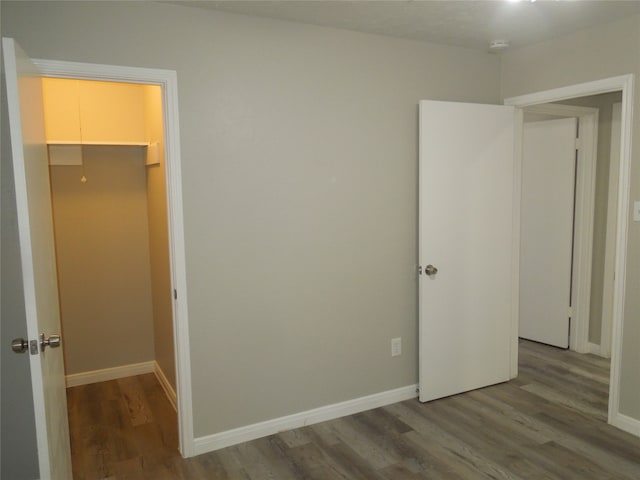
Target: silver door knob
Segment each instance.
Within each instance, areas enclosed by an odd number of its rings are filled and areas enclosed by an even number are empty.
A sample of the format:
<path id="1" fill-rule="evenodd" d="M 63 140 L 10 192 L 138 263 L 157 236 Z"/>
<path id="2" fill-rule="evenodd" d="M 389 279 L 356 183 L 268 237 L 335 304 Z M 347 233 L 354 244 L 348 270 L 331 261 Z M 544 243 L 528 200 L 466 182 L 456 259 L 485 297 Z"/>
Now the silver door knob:
<path id="1" fill-rule="evenodd" d="M 17 353 L 23 353 L 27 351 L 28 349 L 28 341 L 22 338 L 17 338 L 12 340 L 12 350 Z"/>
<path id="2" fill-rule="evenodd" d="M 430 264 L 425 267 L 425 274 L 431 276 L 437 274 L 438 270 L 437 268 Z"/>
<path id="3" fill-rule="evenodd" d="M 43 332 L 39 337 L 40 348 L 43 352 L 47 346 L 52 347 L 50 348 L 55 348 L 59 347 L 61 343 L 61 339 L 59 335 L 52 335 L 47 338 L 45 336 Z"/>

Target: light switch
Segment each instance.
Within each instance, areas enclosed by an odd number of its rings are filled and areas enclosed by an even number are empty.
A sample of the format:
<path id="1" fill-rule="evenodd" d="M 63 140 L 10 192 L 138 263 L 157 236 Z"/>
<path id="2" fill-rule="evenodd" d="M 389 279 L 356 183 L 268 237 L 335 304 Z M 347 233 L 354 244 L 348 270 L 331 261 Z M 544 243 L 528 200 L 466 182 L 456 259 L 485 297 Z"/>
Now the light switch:
<path id="1" fill-rule="evenodd" d="M 636 222 L 640 222 L 640 201 L 634 201 L 633 210 L 633 220 Z"/>
<path id="2" fill-rule="evenodd" d="M 392 357 L 396 356 L 400 356 L 402 353 L 402 348 L 401 337 L 396 337 L 398 338 L 392 338 L 391 341 L 391 355 Z"/>

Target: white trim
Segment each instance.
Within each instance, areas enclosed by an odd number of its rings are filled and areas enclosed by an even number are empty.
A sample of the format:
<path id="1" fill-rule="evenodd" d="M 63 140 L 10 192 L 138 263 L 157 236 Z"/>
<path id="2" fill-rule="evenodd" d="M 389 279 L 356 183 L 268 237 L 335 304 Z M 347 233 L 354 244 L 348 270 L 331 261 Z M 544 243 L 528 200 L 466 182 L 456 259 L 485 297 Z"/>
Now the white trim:
<path id="1" fill-rule="evenodd" d="M 621 147 L 618 196 L 615 266 L 616 275 L 614 283 L 612 326 L 611 373 L 609 407 L 609 423 L 613 423 L 619 414 L 620 374 L 621 370 L 624 315 L 627 251 L 630 192 L 631 152 L 633 116 L 634 75 L 629 75 L 623 90 L 621 124 Z"/>
<path id="2" fill-rule="evenodd" d="M 148 361 L 139 363 L 125 365 L 67 375 L 65 376 L 66 388 L 82 385 L 90 384 L 138 375 L 150 373 L 154 372 L 155 361 Z"/>
<path id="3" fill-rule="evenodd" d="M 46 77 L 78 79 L 110 81 L 131 83 L 164 85 L 171 77 L 175 77 L 175 71 L 171 70 L 135 67 L 108 65 L 78 62 L 61 61 L 42 59 L 32 59 L 33 62 Z"/>
<path id="4" fill-rule="evenodd" d="M 574 257 L 572 277 L 573 283 L 571 303 L 573 307 L 572 320 L 570 324 L 570 349 L 582 353 L 588 353 L 588 336 L 590 312 L 594 218 L 598 127 L 599 110 L 595 108 L 566 105 L 550 104 L 543 104 L 526 107 L 524 112 L 565 117 L 576 117 L 579 122 L 579 135 L 578 162 L 579 166 L 576 173 L 576 203 L 574 217 L 575 224 L 573 246 Z"/>
<path id="5" fill-rule="evenodd" d="M 589 342 L 587 342 L 585 346 L 585 352 L 582 353 L 587 353 L 600 356 L 603 356 L 601 351 L 601 347 L 600 345 Z"/>
<path id="6" fill-rule="evenodd" d="M 593 243 L 595 203 L 597 147 L 599 112 L 596 108 L 592 114 L 584 114 L 579 116 L 579 141 L 581 145 L 578 150 L 579 165 L 576 176 L 576 197 L 574 219 L 574 226 L 573 295 L 572 301 L 573 309 L 573 317 L 576 321 L 571 322 L 572 335 L 570 339 L 570 348 L 580 353 L 585 352 L 588 341 L 591 293 Z"/>
<path id="7" fill-rule="evenodd" d="M 411 385 L 322 407 L 245 426 L 195 439 L 195 456 L 284 431 L 330 420 L 414 398 L 417 396 L 417 385 Z"/>
<path id="8" fill-rule="evenodd" d="M 522 148 L 523 136 L 523 125 L 524 117 L 522 109 L 514 108 L 514 153 L 513 176 L 513 209 L 512 213 L 513 223 L 512 266 L 512 302 L 511 325 L 511 349 L 510 378 L 514 380 L 518 375 L 519 338 L 519 320 L 520 270 L 520 238 L 521 218 L 520 214 L 521 204 L 522 180 L 522 166 L 523 152 Z"/>
<path id="9" fill-rule="evenodd" d="M 617 102 L 612 105 L 609 180 L 607 208 L 606 238 L 605 242 L 604 279 L 601 324 L 601 338 L 600 342 L 602 355 L 609 358 L 611 354 L 612 332 L 613 289 L 615 274 L 616 214 L 618 198 L 618 185 L 620 162 L 621 107 L 621 103 Z"/>
<path id="10" fill-rule="evenodd" d="M 633 73 L 624 75 L 558 88 L 545 91 L 508 98 L 504 100 L 504 104 L 522 108 L 529 106 L 555 102 L 569 99 L 606 93 L 624 90 L 633 84 Z"/>
<path id="11" fill-rule="evenodd" d="M 157 379 L 164 391 L 167 397 L 173 408 L 177 413 L 177 399 L 175 390 L 168 380 L 166 376 L 158 363 L 155 360 L 154 365 L 154 373 Z"/>
<path id="12" fill-rule="evenodd" d="M 620 390 L 620 378 L 624 312 L 628 231 L 630 192 L 633 99 L 634 89 L 634 74 L 628 74 L 606 79 L 505 99 L 504 104 L 520 107 L 616 91 L 622 91 L 621 147 L 618 197 L 615 271 L 612 337 L 611 368 L 608 422 L 620 428 L 619 398 Z"/>
<path id="13" fill-rule="evenodd" d="M 555 116 L 570 117 L 578 117 L 591 115 L 600 111 L 596 108 L 558 104 L 541 104 L 539 105 L 526 106 L 526 113 L 531 113 Z"/>
<path id="14" fill-rule="evenodd" d="M 616 427 L 633 435 L 640 437 L 640 420 L 627 416 L 618 412 L 610 421 L 611 424 Z"/>
<path id="15" fill-rule="evenodd" d="M 161 85 L 163 94 L 166 164 L 167 200 L 172 288 L 178 292 L 178 298 L 173 300 L 174 337 L 177 389 L 179 448 L 184 457 L 194 456 L 193 420 L 189 333 L 185 250 L 183 217 L 180 142 L 178 106 L 177 73 L 171 70 L 116 66 L 38 59 L 33 61 L 45 76 L 51 77 L 111 81 Z"/>

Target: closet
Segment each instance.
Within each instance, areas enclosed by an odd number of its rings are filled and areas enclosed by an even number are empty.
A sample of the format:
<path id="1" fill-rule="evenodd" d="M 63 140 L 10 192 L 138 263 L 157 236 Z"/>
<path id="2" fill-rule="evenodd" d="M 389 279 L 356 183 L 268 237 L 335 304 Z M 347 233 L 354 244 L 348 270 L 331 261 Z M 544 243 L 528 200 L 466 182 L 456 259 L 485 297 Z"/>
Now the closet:
<path id="1" fill-rule="evenodd" d="M 43 81 L 46 135 L 49 153 L 52 199 L 66 378 L 68 387 L 144 373 L 154 372 L 175 408 L 175 366 L 165 176 L 162 95 L 160 86 L 48 78 Z"/>

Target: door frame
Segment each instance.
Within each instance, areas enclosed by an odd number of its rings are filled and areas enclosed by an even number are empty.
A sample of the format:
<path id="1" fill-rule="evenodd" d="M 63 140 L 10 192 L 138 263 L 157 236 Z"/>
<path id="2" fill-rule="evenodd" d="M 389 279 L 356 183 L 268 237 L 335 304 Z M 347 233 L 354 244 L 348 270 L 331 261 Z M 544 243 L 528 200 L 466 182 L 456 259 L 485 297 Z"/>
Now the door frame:
<path id="1" fill-rule="evenodd" d="M 621 102 L 615 102 L 612 107 L 612 117 L 611 122 L 612 130 L 610 150 L 609 183 L 608 193 L 604 272 L 604 280 L 601 325 L 601 339 L 598 354 L 607 358 L 611 357 L 612 329 L 612 321 L 611 314 L 613 306 L 613 284 L 610 280 L 615 278 L 616 219 L 615 215 L 618 197 L 618 185 L 617 178 L 619 173 L 620 151 L 620 141 L 613 141 L 614 121 L 618 119 L 617 134 L 621 133 L 620 116 L 614 117 L 615 112 L 621 113 Z"/>
<path id="2" fill-rule="evenodd" d="M 531 105 L 524 109 L 525 113 L 532 113 L 548 115 L 556 117 L 574 117 L 579 120 L 578 168 L 576 172 L 576 179 L 573 246 L 572 280 L 573 284 L 571 299 L 572 311 L 569 336 L 569 348 L 580 353 L 592 353 L 588 341 L 588 335 L 590 312 L 591 287 L 596 175 L 597 147 L 599 110 L 595 108 L 554 104 Z"/>
<path id="3" fill-rule="evenodd" d="M 619 412 L 620 378 L 625 296 L 627 249 L 629 217 L 631 166 L 632 118 L 634 86 L 634 74 L 628 74 L 619 76 L 508 98 L 504 100 L 504 104 L 522 108 L 529 106 L 618 91 L 622 92 L 621 144 L 618 190 L 616 240 L 615 268 L 616 274 L 613 293 L 612 342 L 608 418 L 608 423 L 637 436 L 637 427 Z M 516 150 L 516 162 L 520 161 L 521 151 Z M 522 136 L 522 124 L 515 126 Z M 514 329 L 517 333 L 517 324 Z"/>
<path id="4" fill-rule="evenodd" d="M 166 196 L 168 220 L 170 266 L 173 295 L 173 322 L 176 375 L 176 389 L 179 444 L 179 450 L 184 458 L 194 456 L 194 442 L 188 313 L 182 191 L 178 104 L 177 73 L 172 70 L 117 66 L 109 65 L 39 59 L 32 59 L 44 77 L 106 81 L 158 85 L 162 89 L 165 151 Z"/>

